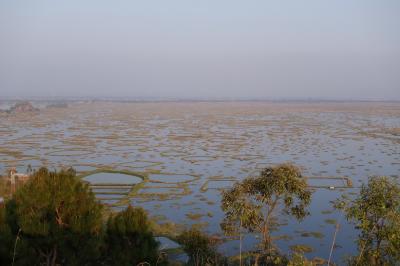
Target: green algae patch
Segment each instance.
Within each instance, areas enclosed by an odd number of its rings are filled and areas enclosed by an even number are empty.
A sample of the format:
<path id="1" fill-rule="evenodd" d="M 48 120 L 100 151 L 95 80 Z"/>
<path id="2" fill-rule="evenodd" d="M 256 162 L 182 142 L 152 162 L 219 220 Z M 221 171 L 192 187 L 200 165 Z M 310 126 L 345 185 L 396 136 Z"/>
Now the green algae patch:
<path id="1" fill-rule="evenodd" d="M 186 217 L 191 220 L 199 220 L 204 216 L 206 215 L 199 213 L 186 213 Z"/>
<path id="2" fill-rule="evenodd" d="M 331 214 L 335 211 L 331 210 L 323 210 L 322 209 L 321 214 L 326 215 Z"/>
<path id="3" fill-rule="evenodd" d="M 324 221 L 325 223 L 334 225 L 338 222 L 334 219 L 325 219 Z"/>

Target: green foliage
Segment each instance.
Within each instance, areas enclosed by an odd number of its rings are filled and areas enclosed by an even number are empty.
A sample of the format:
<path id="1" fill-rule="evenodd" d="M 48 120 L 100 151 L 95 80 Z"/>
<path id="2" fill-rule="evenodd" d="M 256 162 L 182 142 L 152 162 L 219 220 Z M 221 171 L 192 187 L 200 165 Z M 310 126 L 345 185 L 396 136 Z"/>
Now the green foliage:
<path id="1" fill-rule="evenodd" d="M 271 266 L 287 266 L 288 262 L 288 259 L 283 255 L 275 251 L 270 252 L 272 253 L 265 254 L 267 253 L 261 254 L 263 253 L 256 252 L 253 257 L 249 258 L 252 260 L 246 260 L 246 263 L 243 265 L 250 265 Z"/>
<path id="2" fill-rule="evenodd" d="M 193 265 L 197 266 L 204 265 L 224 265 L 225 261 L 220 254 L 217 253 L 216 248 L 216 241 L 200 231 L 192 228 L 181 233 L 177 238 L 178 242 L 182 245 L 183 249 L 189 257 L 188 265 Z"/>
<path id="3" fill-rule="evenodd" d="M 287 265 L 288 266 L 315 266 L 316 264 L 311 261 L 307 260 L 307 258 L 305 258 L 303 254 L 299 253 L 293 253 Z"/>
<path id="4" fill-rule="evenodd" d="M 225 213 L 225 218 L 221 225 L 225 232 L 229 233 L 237 231 L 242 227 L 250 232 L 259 232 L 262 236 L 262 243 L 261 247 L 264 253 L 273 254 L 273 245 L 270 233 L 278 226 L 276 216 L 278 212 L 288 215 L 300 220 L 310 213 L 305 209 L 311 203 L 311 192 L 307 187 L 307 182 L 302 176 L 298 168 L 289 164 L 284 164 L 262 170 L 259 177 L 250 177 L 235 185 L 230 189 L 224 192 L 222 196 L 222 208 Z"/>
<path id="5" fill-rule="evenodd" d="M 352 259 L 351 264 L 358 265 L 397 265 L 400 260 L 400 187 L 395 181 L 385 177 L 374 177 L 370 178 L 367 185 L 362 185 L 359 195 L 353 201 L 345 200 L 339 200 L 335 202 L 335 207 L 345 211 L 347 219 L 353 221 L 356 227 L 360 232 L 357 242 L 360 254 Z"/>
<path id="6" fill-rule="evenodd" d="M 259 217 L 258 215 L 259 209 L 255 207 L 246 193 L 246 190 L 241 185 L 241 184 L 236 183 L 232 189 L 222 192 L 221 208 L 225 212 L 225 216 L 223 220 L 220 225 L 225 234 L 230 235 L 239 235 L 240 246 L 239 249 L 239 265 L 242 265 L 242 245 L 243 227 L 252 232 L 254 227 L 259 221 Z"/>
<path id="7" fill-rule="evenodd" d="M 6 210 L 4 206 L 0 206 L 0 265 L 7 265 L 11 264 L 12 252 L 12 246 L 14 241 L 14 237 L 6 219 Z"/>
<path id="8" fill-rule="evenodd" d="M 242 183 L 236 183 L 232 189 L 224 191 L 222 193 L 221 207 L 225 214 L 224 220 L 222 221 L 221 226 L 225 233 L 229 235 L 240 234 L 242 228 L 247 228 L 251 231 L 253 230 L 253 226 L 259 221 L 258 219 L 259 209 L 255 207 L 249 196 L 248 198 L 247 192 Z"/>
<path id="9" fill-rule="evenodd" d="M 158 253 L 158 244 L 152 234 L 146 212 L 141 208 L 134 208 L 129 205 L 127 209 L 109 218 L 107 225 L 107 232 L 105 252 L 105 261 L 107 265 L 137 265 L 140 263 L 148 263 L 151 265 L 162 265 L 162 258 Z"/>
<path id="10" fill-rule="evenodd" d="M 102 206 L 95 200 L 94 195 L 87 186 L 80 181 L 75 175 L 75 171 L 71 170 L 56 172 L 49 172 L 46 168 L 42 168 L 33 174 L 29 182 L 18 190 L 11 201 L 7 202 L 8 222 L 14 233 L 19 239 L 16 250 L 16 265 L 26 265 L 26 259 L 30 260 L 30 265 L 40 264 L 47 265 L 87 265 L 93 263 L 99 256 L 103 228 L 102 217 Z"/>

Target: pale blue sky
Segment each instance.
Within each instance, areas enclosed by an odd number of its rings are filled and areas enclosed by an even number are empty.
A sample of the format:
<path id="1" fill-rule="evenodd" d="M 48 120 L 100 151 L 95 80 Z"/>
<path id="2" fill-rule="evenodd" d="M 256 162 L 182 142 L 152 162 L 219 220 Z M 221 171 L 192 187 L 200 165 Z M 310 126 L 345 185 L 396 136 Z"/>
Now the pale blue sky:
<path id="1" fill-rule="evenodd" d="M 400 100 L 400 0 L 369 0 L 251 1 L 217 0 L 187 1 L 131 1 L 74 0 L 64 1 L 0 0 L 0 97 L 41 96 L 88 96 L 210 98 L 289 98 L 366 99 Z"/>

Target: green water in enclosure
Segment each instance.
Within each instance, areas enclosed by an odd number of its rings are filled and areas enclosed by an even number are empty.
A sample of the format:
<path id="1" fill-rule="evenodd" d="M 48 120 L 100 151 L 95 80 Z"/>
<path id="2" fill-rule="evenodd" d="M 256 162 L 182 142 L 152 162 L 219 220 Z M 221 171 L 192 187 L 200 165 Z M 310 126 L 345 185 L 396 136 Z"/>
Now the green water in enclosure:
<path id="1" fill-rule="evenodd" d="M 129 184 L 134 185 L 139 183 L 142 182 L 142 179 L 138 177 L 130 175 L 118 173 L 108 173 L 102 172 L 104 173 L 98 173 L 87 176 L 83 178 L 86 181 L 92 184 L 112 184 L 110 183 L 117 184 Z"/>

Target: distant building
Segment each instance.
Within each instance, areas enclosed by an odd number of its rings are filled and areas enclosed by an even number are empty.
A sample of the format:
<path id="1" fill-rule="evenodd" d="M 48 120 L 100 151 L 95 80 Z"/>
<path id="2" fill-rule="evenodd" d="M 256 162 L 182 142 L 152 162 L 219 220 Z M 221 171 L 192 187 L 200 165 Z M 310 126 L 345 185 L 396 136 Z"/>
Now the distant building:
<path id="1" fill-rule="evenodd" d="M 11 193 L 14 193 L 16 190 L 16 186 L 19 184 L 23 184 L 29 180 L 30 176 L 26 174 L 18 173 L 17 174 L 17 170 L 15 168 L 11 168 L 9 171 L 9 175 L 8 176 L 10 181 Z"/>

